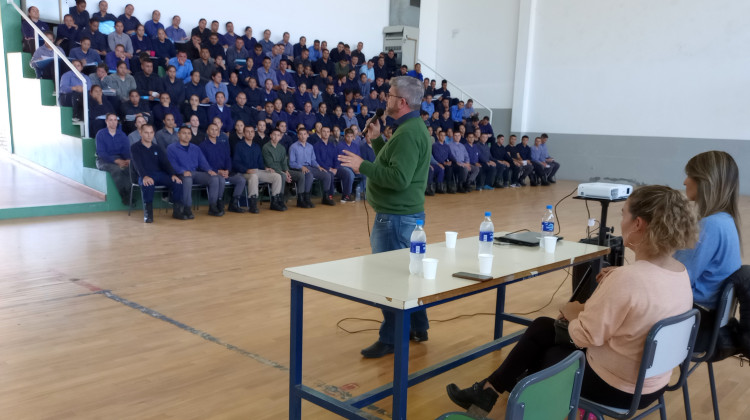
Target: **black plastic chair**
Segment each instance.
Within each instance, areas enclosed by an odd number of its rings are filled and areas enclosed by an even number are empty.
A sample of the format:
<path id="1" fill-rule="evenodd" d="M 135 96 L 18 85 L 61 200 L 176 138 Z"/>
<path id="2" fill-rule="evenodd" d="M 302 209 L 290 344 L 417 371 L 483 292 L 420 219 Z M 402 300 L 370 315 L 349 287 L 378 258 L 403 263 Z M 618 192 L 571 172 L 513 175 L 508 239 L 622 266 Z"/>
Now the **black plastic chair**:
<path id="1" fill-rule="evenodd" d="M 680 366 L 680 375 L 678 380 L 673 386 L 668 386 L 666 390 L 674 390 L 684 386 L 692 354 L 700 318 L 700 314 L 696 308 L 685 313 L 659 321 L 652 327 L 647 336 L 636 382 L 635 390 L 631 405 L 627 408 L 609 407 L 581 397 L 579 405 L 585 412 L 584 419 L 588 418 L 588 413 L 592 413 L 599 419 L 603 419 L 605 415 L 617 419 L 640 419 L 650 414 L 658 409 L 662 420 L 666 420 L 666 414 L 665 401 L 663 395 L 659 396 L 658 403 L 636 417 L 645 379 L 651 377 L 672 371 L 674 367 Z"/>
<path id="2" fill-rule="evenodd" d="M 735 310 L 737 301 L 734 294 L 734 277 L 750 277 L 750 266 L 744 265 L 724 281 L 718 304 L 715 313 L 716 314 L 707 348 L 702 353 L 693 353 L 691 362 L 695 363 L 688 370 L 687 376 L 691 375 L 698 367 L 700 364 L 705 362 L 708 370 L 709 379 L 714 415 L 715 420 L 720 420 L 718 401 L 713 366 L 719 332 L 722 327 L 726 326 Z M 687 380 L 683 388 L 683 393 L 685 404 L 686 418 L 691 419 Z"/>

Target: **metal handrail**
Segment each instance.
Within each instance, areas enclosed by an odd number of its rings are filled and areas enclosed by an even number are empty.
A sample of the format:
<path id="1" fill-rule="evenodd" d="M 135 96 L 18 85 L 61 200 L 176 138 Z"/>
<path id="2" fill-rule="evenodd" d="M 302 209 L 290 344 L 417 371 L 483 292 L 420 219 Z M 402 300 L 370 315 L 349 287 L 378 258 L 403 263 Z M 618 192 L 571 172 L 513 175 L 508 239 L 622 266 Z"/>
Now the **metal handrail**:
<path id="1" fill-rule="evenodd" d="M 55 74 L 55 81 L 56 103 L 59 107 L 59 84 L 60 80 L 59 67 L 59 60 L 63 61 L 82 83 L 83 92 L 82 93 L 83 101 L 84 129 L 83 131 L 84 137 L 89 137 L 88 89 L 88 78 L 79 72 L 57 46 L 46 37 L 46 36 L 18 5 L 12 0 L 7 0 L 7 3 L 11 5 L 32 28 L 37 36 L 37 44 L 40 37 L 46 44 L 50 46 L 55 56 L 54 64 Z"/>
<path id="2" fill-rule="evenodd" d="M 485 109 L 489 112 L 489 118 L 491 123 L 493 120 L 493 113 L 492 109 L 488 107 L 476 99 L 476 97 L 469 94 L 465 91 L 456 85 L 449 82 L 450 85 L 457 90 L 462 94 L 460 99 L 463 100 L 466 98 L 471 98 L 474 102 L 476 104 Z M 426 68 L 432 72 L 436 76 L 441 79 L 447 80 L 447 78 L 442 75 L 437 71 L 433 68 L 426 64 L 421 60 L 416 61 L 421 64 L 421 66 Z"/>

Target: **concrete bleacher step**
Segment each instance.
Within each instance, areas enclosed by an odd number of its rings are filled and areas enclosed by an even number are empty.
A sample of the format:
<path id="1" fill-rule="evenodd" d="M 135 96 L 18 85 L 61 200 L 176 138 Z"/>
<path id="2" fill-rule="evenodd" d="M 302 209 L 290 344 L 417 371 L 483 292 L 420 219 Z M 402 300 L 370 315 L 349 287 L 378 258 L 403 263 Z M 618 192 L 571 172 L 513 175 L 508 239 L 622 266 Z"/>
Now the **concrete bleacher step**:
<path id="1" fill-rule="evenodd" d="M 40 79 L 40 90 L 41 104 L 45 106 L 55 106 L 57 105 L 55 93 L 55 85 L 53 80 Z"/>
<path id="2" fill-rule="evenodd" d="M 21 53 L 21 63 L 22 67 L 23 77 L 29 79 L 36 79 L 36 73 L 30 65 L 32 55 L 28 53 Z"/>
<path id="3" fill-rule="evenodd" d="M 60 106 L 61 128 L 61 132 L 67 135 L 81 138 L 81 127 L 74 124 L 72 119 L 73 115 L 73 112 L 71 107 Z"/>
<path id="4" fill-rule="evenodd" d="M 95 160 L 95 141 L 91 138 L 82 138 L 82 124 L 72 122 L 72 107 L 57 107 L 54 92 L 54 81 L 36 79 L 34 71 L 28 66 L 31 56 L 26 53 L 7 53 L 7 59 L 9 86 L 9 95 L 14 142 L 14 153 L 20 157 L 52 171 L 73 181 L 106 194 L 106 201 L 98 203 L 88 203 L 77 206 L 62 206 L 58 209 L 47 208 L 29 212 L 3 212 L 0 218 L 26 217 L 37 215 L 66 214 L 73 212 L 83 212 L 117 210 L 125 209 L 109 175 L 96 169 Z"/>
<path id="5" fill-rule="evenodd" d="M 82 163 L 84 168 L 96 169 L 96 150 L 95 139 L 86 137 L 81 137 L 82 145 Z"/>

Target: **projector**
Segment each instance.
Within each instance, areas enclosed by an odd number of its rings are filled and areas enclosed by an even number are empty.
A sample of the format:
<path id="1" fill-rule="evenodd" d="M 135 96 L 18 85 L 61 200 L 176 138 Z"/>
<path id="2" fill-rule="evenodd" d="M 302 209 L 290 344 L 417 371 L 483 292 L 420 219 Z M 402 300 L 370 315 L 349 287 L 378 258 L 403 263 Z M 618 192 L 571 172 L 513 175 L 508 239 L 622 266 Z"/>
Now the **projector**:
<path id="1" fill-rule="evenodd" d="M 616 199 L 627 198 L 632 192 L 633 187 L 630 185 L 605 183 L 584 183 L 578 185 L 578 196 L 586 198 L 594 198 L 614 200 Z"/>

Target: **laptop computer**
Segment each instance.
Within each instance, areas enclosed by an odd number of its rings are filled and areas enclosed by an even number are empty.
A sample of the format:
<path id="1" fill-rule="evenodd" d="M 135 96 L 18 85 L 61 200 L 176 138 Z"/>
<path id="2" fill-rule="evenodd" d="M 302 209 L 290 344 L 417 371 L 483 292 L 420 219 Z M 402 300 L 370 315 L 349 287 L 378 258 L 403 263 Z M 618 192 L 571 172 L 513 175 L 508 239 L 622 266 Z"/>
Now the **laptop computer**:
<path id="1" fill-rule="evenodd" d="M 540 241 L 543 233 L 537 232 L 532 232 L 528 231 L 526 232 L 520 232 L 507 234 L 499 237 L 495 237 L 495 241 L 502 243 L 506 243 L 525 246 L 539 246 Z M 557 237 L 558 241 L 562 239 L 561 237 Z"/>

